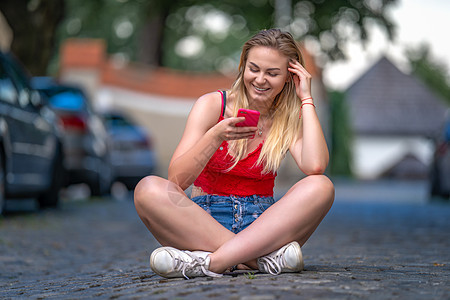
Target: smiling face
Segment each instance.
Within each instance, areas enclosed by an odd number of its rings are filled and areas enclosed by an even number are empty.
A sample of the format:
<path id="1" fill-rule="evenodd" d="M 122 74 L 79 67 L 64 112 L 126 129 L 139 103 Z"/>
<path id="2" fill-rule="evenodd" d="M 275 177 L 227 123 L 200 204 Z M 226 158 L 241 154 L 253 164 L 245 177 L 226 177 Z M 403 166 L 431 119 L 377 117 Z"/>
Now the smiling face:
<path id="1" fill-rule="evenodd" d="M 256 46 L 249 49 L 247 60 L 245 66 L 243 79 L 249 101 L 251 106 L 260 107 L 264 105 L 269 108 L 275 98 L 282 90 L 289 76 L 287 68 L 288 66 L 288 58 L 275 49 L 263 46 Z"/>

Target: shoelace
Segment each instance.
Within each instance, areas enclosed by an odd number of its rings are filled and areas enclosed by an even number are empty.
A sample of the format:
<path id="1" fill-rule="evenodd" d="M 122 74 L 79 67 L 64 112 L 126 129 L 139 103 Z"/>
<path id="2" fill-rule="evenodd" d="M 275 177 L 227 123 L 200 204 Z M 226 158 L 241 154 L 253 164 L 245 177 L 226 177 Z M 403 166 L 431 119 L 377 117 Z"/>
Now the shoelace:
<path id="1" fill-rule="evenodd" d="M 182 251 L 192 259 L 190 262 L 183 260 L 183 258 L 177 257 L 174 259 L 175 263 L 174 269 L 181 272 L 186 279 L 190 278 L 186 275 L 186 271 L 188 271 L 192 277 L 192 275 L 206 275 L 212 277 L 221 277 L 223 274 L 219 274 L 209 271 L 205 267 L 206 260 L 197 256 L 189 251 Z"/>
<path id="2" fill-rule="evenodd" d="M 260 260 L 264 269 L 264 271 L 273 275 L 277 275 L 281 273 L 283 263 L 282 254 L 278 254 L 273 257 L 268 256 L 260 257 L 259 261 Z"/>

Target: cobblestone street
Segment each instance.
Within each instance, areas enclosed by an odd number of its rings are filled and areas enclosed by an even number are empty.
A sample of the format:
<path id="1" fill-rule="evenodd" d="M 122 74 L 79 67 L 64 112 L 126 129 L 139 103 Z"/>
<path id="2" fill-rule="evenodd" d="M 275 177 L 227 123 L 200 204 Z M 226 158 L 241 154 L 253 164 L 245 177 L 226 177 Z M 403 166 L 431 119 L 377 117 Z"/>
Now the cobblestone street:
<path id="1" fill-rule="evenodd" d="M 383 199 L 362 201 L 363 189 L 337 186 L 337 198 L 331 211 L 303 249 L 305 269 L 302 273 L 273 276 L 258 273 L 252 274 L 243 273 L 216 278 L 177 279 L 167 280 L 152 273 L 148 265 L 148 256 L 158 245 L 138 218 L 131 199 L 122 200 L 100 199 L 88 201 L 65 201 L 60 209 L 39 212 L 32 210 L 12 213 L 0 220 L 0 299 L 30 298 L 35 299 L 132 298 L 163 299 L 291 299 L 295 298 L 314 299 L 356 299 L 360 298 L 381 299 L 450 299 L 450 204 L 439 202 L 407 201 L 393 191 L 390 195 L 403 201 L 389 201 L 389 193 L 381 194 Z"/>

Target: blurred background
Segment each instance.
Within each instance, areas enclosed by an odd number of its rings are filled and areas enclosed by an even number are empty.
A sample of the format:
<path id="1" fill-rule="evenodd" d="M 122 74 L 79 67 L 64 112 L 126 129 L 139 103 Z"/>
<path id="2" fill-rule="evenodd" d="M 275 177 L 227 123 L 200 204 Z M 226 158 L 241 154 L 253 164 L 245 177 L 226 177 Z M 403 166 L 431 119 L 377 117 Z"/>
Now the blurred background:
<path id="1" fill-rule="evenodd" d="M 338 182 L 374 182 L 387 186 L 394 181 L 411 183 L 428 196 L 449 199 L 450 189 L 450 82 L 449 75 L 450 47 L 445 37 L 450 21 L 446 15 L 450 10 L 448 1 L 355 0 L 313 1 L 279 0 L 220 1 L 112 0 L 1 0 L 0 5 L 0 47 L 1 51 L 0 82 L 0 213 L 9 198 L 37 197 L 40 207 L 57 206 L 61 190 L 82 183 L 92 196 L 127 193 L 146 174 L 166 176 L 169 160 L 183 132 L 187 116 L 195 100 L 204 93 L 229 88 L 235 77 L 242 44 L 260 29 L 276 27 L 290 31 L 301 45 L 308 70 L 313 76 L 313 92 L 331 153 L 328 174 Z M 289 157 L 283 163 L 277 180 L 281 186 L 287 186 L 301 177 Z"/>

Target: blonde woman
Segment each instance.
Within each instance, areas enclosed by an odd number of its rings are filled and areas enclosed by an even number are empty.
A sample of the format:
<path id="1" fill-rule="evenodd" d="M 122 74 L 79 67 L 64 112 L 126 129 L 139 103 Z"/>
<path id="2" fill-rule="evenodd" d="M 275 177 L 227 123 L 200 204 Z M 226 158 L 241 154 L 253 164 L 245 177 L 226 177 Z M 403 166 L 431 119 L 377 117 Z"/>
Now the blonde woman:
<path id="1" fill-rule="evenodd" d="M 242 51 L 237 79 L 229 91 L 219 91 L 204 95 L 197 100 L 189 115 L 183 136 L 171 159 L 168 180 L 153 176 L 142 179 L 135 189 L 135 205 L 140 218 L 163 247 L 156 249 L 150 257 L 150 265 L 153 271 L 163 277 L 221 276 L 226 270 L 241 269 L 253 269 L 276 275 L 283 272 L 300 272 L 303 268 L 301 246 L 305 243 L 331 208 L 334 198 L 334 186 L 324 174 L 329 158 L 328 150 L 311 95 L 311 75 L 304 69 L 302 56 L 298 45 L 290 34 L 276 29 L 262 30 L 245 43 Z M 273 198 L 274 181 L 279 164 L 289 150 L 299 169 L 307 176 L 291 187 L 283 197 L 275 202 Z M 259 111 L 261 116 L 256 127 L 239 127 L 235 125 L 246 118 L 236 117 L 239 107 Z M 193 184 L 191 200 L 183 191 Z"/>

